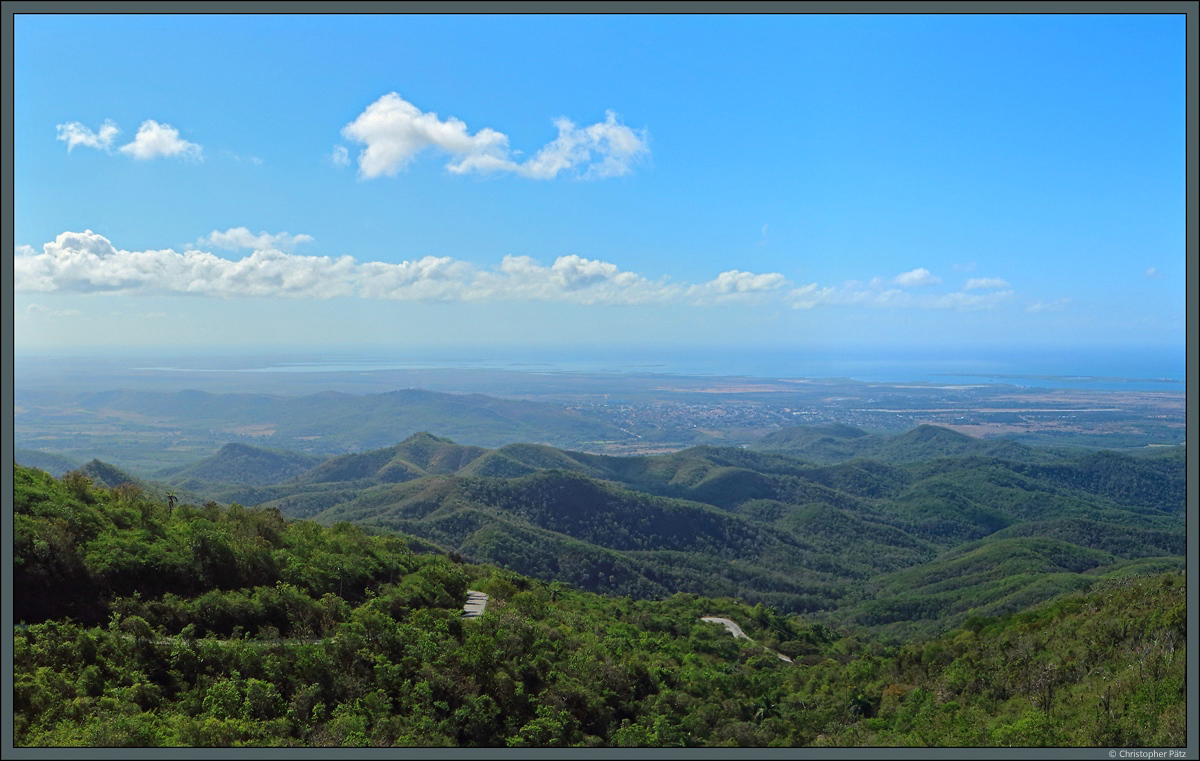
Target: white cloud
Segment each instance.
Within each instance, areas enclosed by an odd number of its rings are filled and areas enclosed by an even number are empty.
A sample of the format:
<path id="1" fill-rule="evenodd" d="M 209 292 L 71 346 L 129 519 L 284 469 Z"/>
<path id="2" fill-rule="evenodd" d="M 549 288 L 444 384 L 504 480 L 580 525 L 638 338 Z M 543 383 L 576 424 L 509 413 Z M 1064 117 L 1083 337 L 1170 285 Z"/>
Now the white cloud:
<path id="1" fill-rule="evenodd" d="M 69 154 L 78 145 L 106 151 L 110 149 L 113 141 L 119 130 L 112 121 L 106 120 L 99 130 L 94 132 L 78 121 L 57 125 L 57 139 L 66 142 Z"/>
<path id="2" fill-rule="evenodd" d="M 831 296 L 835 289 L 831 287 L 819 287 L 816 282 L 788 291 L 786 298 L 793 308 L 813 308 L 824 304 Z"/>
<path id="3" fill-rule="evenodd" d="M 615 112 L 608 111 L 604 122 L 579 129 L 566 117 L 553 120 L 559 134 L 556 139 L 542 148 L 530 159 L 516 168 L 521 175 L 537 179 L 551 179 L 561 171 L 572 169 L 581 165 L 588 165 L 583 175 L 587 178 L 604 178 L 628 174 L 633 164 L 648 152 L 646 136 L 618 123 Z"/>
<path id="4" fill-rule="evenodd" d="M 558 257 L 548 268 L 525 256 L 505 256 L 495 272 L 476 272 L 463 298 L 474 301 L 495 300 L 568 301 L 585 304 L 645 304 L 674 302 L 683 295 L 683 287 L 659 281 L 652 281 L 638 274 L 621 270 L 613 263 L 569 255 Z"/>
<path id="5" fill-rule="evenodd" d="M 766 294 L 776 291 L 787 284 L 786 278 L 781 273 L 768 273 L 758 274 L 736 270 L 731 270 L 721 273 L 712 280 L 699 285 L 691 286 L 688 290 L 688 295 L 698 302 L 715 301 L 742 301 L 762 298 Z"/>
<path id="6" fill-rule="evenodd" d="M 1157 272 L 1156 267 L 1150 266 L 1144 273 L 1145 277 L 1152 279 L 1162 279 L 1163 275 Z"/>
<path id="7" fill-rule="evenodd" d="M 255 235 L 245 227 L 229 228 L 223 232 L 215 230 L 196 241 L 200 245 L 211 245 L 228 250 L 248 249 L 255 250 L 278 250 L 289 251 L 300 243 L 308 243 L 314 241 L 313 237 L 305 234 L 291 235 L 286 232 L 271 234 L 264 232 Z"/>
<path id="8" fill-rule="evenodd" d="M 892 282 L 905 287 L 924 286 L 936 285 L 940 283 L 941 279 L 933 275 L 926 268 L 918 268 L 907 272 L 903 273 L 894 277 Z"/>
<path id="9" fill-rule="evenodd" d="M 490 301 L 567 301 L 586 304 L 665 303 L 683 298 L 685 288 L 620 270 L 615 264 L 572 255 L 559 257 L 548 267 L 525 257 L 506 256 L 495 270 L 481 270 L 466 262 L 446 257 L 429 257 L 397 263 L 359 262 L 348 256 L 337 258 L 296 255 L 264 247 L 243 258 L 231 261 L 203 251 L 188 250 L 181 253 L 170 250 L 126 251 L 115 248 L 106 238 L 90 231 L 62 233 L 39 251 L 23 246 L 14 251 L 15 290 L 19 292 L 136 293 L 169 293 L 227 297 L 268 296 L 323 299 L 342 296 L 407 300 Z M 205 236 L 232 245 L 253 244 L 286 236 L 291 241 L 303 236 L 252 234 L 243 228 Z"/>
<path id="10" fill-rule="evenodd" d="M 159 157 L 179 156 L 195 160 L 202 159 L 202 147 L 180 138 L 178 130 L 167 124 L 161 124 L 153 120 L 146 120 L 140 126 L 133 141 L 119 148 L 121 152 L 136 159 L 143 160 Z"/>
<path id="11" fill-rule="evenodd" d="M 447 165 L 454 171 L 464 171 L 468 167 L 480 168 L 491 163 L 503 164 L 508 153 L 507 137 L 486 127 L 473 135 L 468 134 L 465 123 L 453 117 L 443 122 L 435 113 L 422 111 L 393 92 L 383 96 L 368 106 L 354 121 L 342 128 L 341 133 L 344 138 L 365 144 L 357 160 L 362 177 L 371 178 L 384 174 L 390 176 L 405 168 L 415 155 L 426 148 L 434 148 L 458 158 L 458 164 Z"/>
<path id="12" fill-rule="evenodd" d="M 880 278 L 833 287 L 812 283 L 797 287 L 780 274 L 727 270 L 700 284 L 674 283 L 621 269 L 617 264 L 573 255 L 559 256 L 548 267 L 527 256 L 504 256 L 494 268 L 484 268 L 450 257 L 429 256 L 403 262 L 359 262 L 351 257 L 301 256 L 280 250 L 312 239 L 305 235 L 254 233 L 243 227 L 209 233 L 200 242 L 253 252 L 234 261 L 201 250 L 120 251 L 106 238 L 90 231 L 62 233 L 39 251 L 25 245 L 14 248 L 15 291 L 22 292 L 173 293 L 220 297 L 284 297 L 318 299 L 341 297 L 419 301 L 556 301 L 583 304 L 681 304 L 706 305 L 727 302 L 758 303 L 773 301 L 804 309 L 822 306 L 966 310 L 995 308 L 1013 299 L 1012 290 L 975 293 L 915 294 L 889 285 Z"/>
<path id="13" fill-rule="evenodd" d="M 134 252 L 116 249 L 107 239 L 88 230 L 82 233 L 62 233 L 52 242 L 44 245 L 42 253 L 14 257 L 15 290 L 30 292 L 114 292 L 179 293 L 214 296 L 281 296 L 321 298 L 352 294 L 347 275 L 354 271 L 354 261 L 348 256 L 333 261 L 327 257 L 301 257 L 270 250 L 259 250 L 240 260 L 230 261 L 205 252 L 195 251 L 176 252 L 169 249 Z"/>
<path id="14" fill-rule="evenodd" d="M 1003 279 L 991 277 L 968 279 L 962 290 L 987 289 L 1007 288 L 1011 285 Z"/>
<path id="15" fill-rule="evenodd" d="M 552 179 L 561 171 L 582 169 L 582 177 L 601 178 L 627 174 L 635 162 L 648 152 L 646 135 L 620 124 L 612 111 L 606 112 L 606 121 L 580 128 L 564 117 L 554 120 L 559 136 L 522 164 L 513 160 L 507 135 L 486 127 L 471 134 L 463 121 L 454 117 L 442 120 L 433 112 L 424 112 L 394 92 L 383 96 L 368 106 L 354 121 L 342 128 L 342 137 L 365 145 L 358 155 L 359 174 L 366 179 L 383 175 L 392 176 L 406 168 L 416 155 L 427 149 L 433 149 L 450 156 L 445 168 L 455 173 L 507 171 L 535 179 Z M 331 157 L 335 164 L 349 157 L 343 146 L 336 146 Z"/>
<path id="16" fill-rule="evenodd" d="M 1061 311 L 1070 302 L 1070 298 L 1062 298 L 1049 302 L 1034 302 L 1027 305 L 1025 311 L 1028 313 L 1035 313 L 1051 311 Z"/>
<path id="17" fill-rule="evenodd" d="M 332 164 L 336 166 L 349 166 L 349 153 L 347 148 L 342 145 L 335 145 L 329 157 Z"/>

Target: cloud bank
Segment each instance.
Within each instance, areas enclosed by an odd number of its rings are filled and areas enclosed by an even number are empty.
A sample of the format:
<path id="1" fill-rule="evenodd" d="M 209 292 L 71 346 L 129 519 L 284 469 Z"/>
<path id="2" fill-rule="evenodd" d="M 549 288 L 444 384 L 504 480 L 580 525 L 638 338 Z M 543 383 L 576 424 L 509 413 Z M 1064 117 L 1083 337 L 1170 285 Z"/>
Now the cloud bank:
<path id="1" fill-rule="evenodd" d="M 351 298 L 449 302 L 544 301 L 613 305 L 700 305 L 774 303 L 804 309 L 821 306 L 969 310 L 996 308 L 1013 297 L 1012 291 L 930 293 L 912 294 L 878 278 L 865 283 L 851 281 L 840 286 L 796 285 L 780 273 L 756 273 L 732 269 L 699 283 L 675 283 L 625 270 L 614 263 L 571 255 L 560 256 L 547 266 L 525 256 L 504 256 L 495 267 L 486 269 L 449 257 L 428 256 L 400 262 L 358 261 L 349 256 L 301 256 L 285 250 L 314 240 L 305 234 L 253 232 L 239 227 L 204 235 L 197 244 L 252 252 L 239 259 L 227 259 L 199 249 L 129 251 L 116 248 L 107 238 L 91 231 L 62 233 L 38 250 L 22 245 L 14 250 L 15 291 L 30 293 L 182 294 L 212 297 L 275 297 L 308 299 Z"/>
<path id="2" fill-rule="evenodd" d="M 485 126 L 472 134 L 463 121 L 454 117 L 441 120 L 435 112 L 424 112 L 392 91 L 373 102 L 353 121 L 341 129 L 343 138 L 363 144 L 357 160 L 360 176 L 366 179 L 394 175 L 404 170 L 420 152 L 430 149 L 448 155 L 447 169 L 454 173 L 487 172 L 508 172 L 532 179 L 552 179 L 561 172 L 573 171 L 585 178 L 606 178 L 629 173 L 635 163 L 649 152 L 645 131 L 634 130 L 619 123 L 615 113 L 607 111 L 605 121 L 581 128 L 565 117 L 553 121 L 559 135 L 524 162 L 515 161 L 507 135 Z M 348 163 L 348 150 L 343 146 L 336 146 L 331 156 L 335 164 Z"/>

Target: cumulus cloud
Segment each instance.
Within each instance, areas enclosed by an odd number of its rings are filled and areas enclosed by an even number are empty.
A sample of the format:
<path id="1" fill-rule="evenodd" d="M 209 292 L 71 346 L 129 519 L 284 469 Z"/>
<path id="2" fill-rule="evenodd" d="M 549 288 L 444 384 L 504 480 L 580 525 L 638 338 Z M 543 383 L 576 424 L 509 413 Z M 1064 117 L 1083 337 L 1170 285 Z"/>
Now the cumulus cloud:
<path id="1" fill-rule="evenodd" d="M 603 178 L 623 175 L 630 172 L 633 164 L 649 151 L 644 132 L 638 132 L 618 123 L 616 113 L 607 110 L 606 121 L 579 129 L 568 119 L 560 118 L 553 121 L 559 133 L 556 139 L 542 148 L 531 159 L 515 168 L 521 175 L 537 179 L 551 179 L 562 171 L 585 165 L 584 178 Z"/>
<path id="2" fill-rule="evenodd" d="M 78 121 L 57 125 L 57 139 L 66 142 L 69 154 L 78 145 L 106 151 L 110 150 L 112 143 L 119 131 L 116 125 L 110 120 L 106 120 L 99 130 L 94 132 Z"/>
<path id="3" fill-rule="evenodd" d="M 196 241 L 200 245 L 211 245 L 228 250 L 248 249 L 255 250 L 280 250 L 289 251 L 298 244 L 312 242 L 314 237 L 305 234 L 291 235 L 286 232 L 271 234 L 264 232 L 253 234 L 245 227 L 235 227 L 222 232 L 215 230 Z"/>
<path id="4" fill-rule="evenodd" d="M 160 157 L 169 157 L 178 156 L 199 161 L 202 157 L 202 149 L 200 145 L 181 139 L 178 130 L 167 124 L 161 124 L 153 120 L 146 120 L 140 126 L 133 141 L 119 148 L 121 152 L 136 159 L 145 160 Z"/>
<path id="5" fill-rule="evenodd" d="M 19 292 L 132 293 L 183 294 L 219 297 L 283 297 L 317 299 L 341 297 L 419 301 L 547 301 L 615 305 L 656 304 L 783 303 L 796 308 L 845 307 L 971 310 L 995 308 L 1014 298 L 1010 289 L 985 292 L 913 293 L 893 286 L 880 278 L 833 287 L 813 283 L 797 286 L 781 274 L 727 270 L 702 283 L 675 283 L 622 269 L 615 263 L 573 255 L 559 256 L 548 266 L 526 256 L 504 256 L 496 266 L 487 269 L 450 257 L 429 256 L 400 262 L 358 261 L 351 257 L 303 256 L 282 250 L 313 239 L 306 235 L 252 233 L 244 226 L 210 233 L 199 242 L 231 249 L 250 250 L 250 254 L 232 261 L 201 250 L 124 251 L 94 232 L 64 232 L 38 250 L 25 245 L 14 248 L 15 290 Z M 1029 311 L 1053 308 L 1053 304 L 1030 307 Z"/>
<path id="6" fill-rule="evenodd" d="M 918 268 L 901 274 L 894 277 L 892 282 L 905 287 L 926 286 L 935 285 L 941 283 L 941 279 L 933 275 L 926 268 Z"/>
<path id="7" fill-rule="evenodd" d="M 613 263 L 569 255 L 558 257 L 548 268 L 527 256 L 505 256 L 495 272 L 477 272 L 464 296 L 467 300 L 528 300 L 532 301 L 563 300 L 586 304 L 647 304 L 673 302 L 682 295 L 682 288 L 662 281 L 652 281 L 638 274 L 622 270 Z"/>
<path id="8" fill-rule="evenodd" d="M 524 162 L 514 161 L 507 135 L 485 126 L 472 134 L 462 120 L 452 117 L 442 120 L 433 112 L 424 112 L 392 91 L 373 102 L 353 121 L 341 129 L 344 138 L 364 145 L 357 158 L 360 176 L 369 179 L 382 175 L 393 176 L 406 168 L 416 155 L 429 148 L 448 155 L 447 170 L 456 173 L 505 171 L 536 179 L 552 179 L 562 171 L 577 170 L 583 177 L 598 178 L 617 176 L 628 173 L 635 162 L 648 152 L 646 134 L 621 125 L 612 111 L 607 112 L 605 121 L 581 128 L 565 117 L 554 120 L 559 135 Z M 336 146 L 332 158 L 335 164 L 349 158 L 344 146 Z"/>
<path id="9" fill-rule="evenodd" d="M 180 293 L 215 296 L 284 296 L 326 298 L 353 293 L 347 282 L 347 275 L 355 269 L 350 256 L 334 260 L 327 257 L 298 257 L 278 251 L 259 250 L 240 260 L 230 261 L 202 251 L 176 252 L 172 250 L 125 251 L 116 248 L 104 237 L 88 230 L 82 233 L 61 233 L 53 242 L 45 244 L 41 253 L 14 256 L 15 290 L 30 292 L 113 292 Z"/>
<path id="10" fill-rule="evenodd" d="M 786 301 L 794 308 L 813 308 L 829 302 L 835 290 L 832 286 L 820 287 L 815 282 L 807 285 L 792 289 L 786 294 Z"/>
<path id="11" fill-rule="evenodd" d="M 505 256 L 497 268 L 486 270 L 454 258 L 429 256 L 399 263 L 357 261 L 351 257 L 301 256 L 257 244 L 299 241 L 309 236 L 253 234 L 243 227 L 222 232 L 215 231 L 201 240 L 255 250 L 243 258 L 231 261 L 200 250 L 163 250 L 129 251 L 116 248 L 108 239 L 91 231 L 62 233 L 39 251 L 26 246 L 14 250 L 15 290 L 19 292 L 134 293 L 169 293 L 227 297 L 264 296 L 322 299 L 348 297 L 427 301 L 561 301 L 616 304 L 665 303 L 686 298 L 686 288 L 623 271 L 613 263 L 571 255 L 558 257 L 549 267 L 527 257 Z"/>
<path id="12" fill-rule="evenodd" d="M 1007 288 L 1011 285 L 1003 279 L 991 277 L 983 278 L 969 278 L 966 282 L 962 290 L 988 289 Z"/>
<path id="13" fill-rule="evenodd" d="M 336 166 L 349 166 L 349 150 L 343 145 L 335 145 L 329 157 L 332 164 Z"/>
<path id="14" fill-rule="evenodd" d="M 508 152 L 507 137 L 487 127 L 470 136 L 464 122 L 453 117 L 443 121 L 435 113 L 422 111 L 393 92 L 383 96 L 371 104 L 352 122 L 341 129 L 342 137 L 365 145 L 358 158 L 359 171 L 364 178 L 395 174 L 405 168 L 416 154 L 427 148 L 435 148 L 458 159 L 447 165 L 452 171 L 465 171 L 490 165 L 498 168 L 505 165 Z"/>
<path id="15" fill-rule="evenodd" d="M 757 274 L 734 269 L 720 273 L 717 277 L 705 283 L 688 287 L 688 295 L 695 301 L 736 301 L 759 300 L 764 296 L 775 292 L 787 284 L 786 278 L 781 273 L 765 273 Z"/>

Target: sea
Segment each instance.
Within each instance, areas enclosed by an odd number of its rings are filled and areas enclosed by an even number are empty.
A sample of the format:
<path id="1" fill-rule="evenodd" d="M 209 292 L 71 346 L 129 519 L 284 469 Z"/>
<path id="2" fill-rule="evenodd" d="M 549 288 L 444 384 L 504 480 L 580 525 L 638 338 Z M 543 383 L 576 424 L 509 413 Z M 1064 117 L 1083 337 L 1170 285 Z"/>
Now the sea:
<path id="1" fill-rule="evenodd" d="M 1185 391 L 1187 363 L 1184 348 L 1046 348 L 1042 347 L 889 349 L 773 348 L 724 347 L 698 349 L 674 347 L 649 348 L 493 348 L 441 350 L 348 349 L 208 350 L 184 357 L 161 357 L 131 369 L 173 372 L 318 373 L 362 373 L 387 370 L 466 369 L 536 373 L 635 374 L 772 378 L 836 378 L 872 382 L 907 382 L 945 385 L 1004 384 L 1026 387 L 1132 390 Z"/>

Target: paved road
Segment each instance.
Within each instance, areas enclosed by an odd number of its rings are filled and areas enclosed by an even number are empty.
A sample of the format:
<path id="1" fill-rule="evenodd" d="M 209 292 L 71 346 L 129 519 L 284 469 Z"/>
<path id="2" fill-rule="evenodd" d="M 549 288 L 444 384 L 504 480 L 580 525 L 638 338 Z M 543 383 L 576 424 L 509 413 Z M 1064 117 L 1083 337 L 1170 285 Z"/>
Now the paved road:
<path id="1" fill-rule="evenodd" d="M 736 638 L 741 638 L 750 639 L 742 630 L 738 624 L 727 618 L 715 617 L 701 617 L 702 621 L 722 624 Z"/>
<path id="2" fill-rule="evenodd" d="M 743 631 L 738 624 L 729 619 L 720 617 L 701 617 L 702 621 L 722 624 L 735 638 L 744 638 L 753 643 L 754 641 L 749 638 Z M 780 659 L 789 663 L 794 663 L 792 659 L 780 653 L 764 647 L 765 650 L 774 654 Z"/>
<path id="3" fill-rule="evenodd" d="M 489 598 L 487 594 L 473 590 L 467 590 L 467 599 L 462 611 L 462 618 L 472 618 L 477 617 L 483 613 Z"/>

